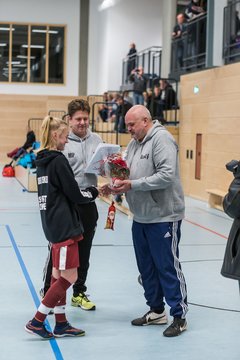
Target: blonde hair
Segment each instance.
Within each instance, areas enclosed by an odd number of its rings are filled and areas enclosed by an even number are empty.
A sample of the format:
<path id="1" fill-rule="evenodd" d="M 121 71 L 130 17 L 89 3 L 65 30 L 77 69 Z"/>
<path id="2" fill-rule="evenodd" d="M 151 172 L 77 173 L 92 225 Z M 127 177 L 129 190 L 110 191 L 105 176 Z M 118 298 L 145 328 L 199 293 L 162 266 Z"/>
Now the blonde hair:
<path id="1" fill-rule="evenodd" d="M 55 131 L 59 131 L 60 133 L 66 128 L 68 128 L 68 125 L 66 121 L 56 118 L 50 116 L 46 116 L 43 121 L 41 127 L 41 146 L 40 150 L 46 149 L 50 149 L 55 146 L 52 136 L 52 132 Z"/>

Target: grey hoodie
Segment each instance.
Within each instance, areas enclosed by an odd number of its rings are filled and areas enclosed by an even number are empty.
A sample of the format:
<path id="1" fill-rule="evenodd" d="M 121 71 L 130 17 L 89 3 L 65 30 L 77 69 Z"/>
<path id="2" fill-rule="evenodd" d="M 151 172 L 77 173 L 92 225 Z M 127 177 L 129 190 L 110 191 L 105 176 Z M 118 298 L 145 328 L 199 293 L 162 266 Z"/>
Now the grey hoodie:
<path id="1" fill-rule="evenodd" d="M 180 180 L 179 172 L 178 153 L 178 147 L 173 137 L 158 121 L 154 121 L 152 126 L 144 138 L 141 142 L 132 139 L 127 148 L 127 162 L 130 169 L 130 177 L 132 186 L 131 190 L 126 193 L 126 198 L 130 209 L 134 216 L 134 221 L 142 223 L 171 222 L 180 220 L 184 218 L 184 196 Z"/>
<path id="2" fill-rule="evenodd" d="M 103 142 L 100 136 L 92 132 L 88 129 L 86 136 L 83 138 L 78 137 L 78 136 L 71 132 L 68 138 L 68 143 L 66 143 L 63 153 L 68 160 L 80 189 L 84 189 L 90 186 L 97 186 L 97 177 L 95 174 L 91 174 L 83 173 L 88 163 L 92 156 L 95 151 L 98 144 Z"/>

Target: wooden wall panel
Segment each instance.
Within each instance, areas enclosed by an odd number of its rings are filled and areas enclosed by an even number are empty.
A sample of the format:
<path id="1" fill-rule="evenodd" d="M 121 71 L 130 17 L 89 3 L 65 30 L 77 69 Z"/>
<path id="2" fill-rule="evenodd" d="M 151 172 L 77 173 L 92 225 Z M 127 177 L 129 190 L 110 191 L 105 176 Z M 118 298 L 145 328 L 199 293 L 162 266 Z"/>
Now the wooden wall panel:
<path id="1" fill-rule="evenodd" d="M 6 153 L 21 145 L 25 142 L 27 125 L 29 118 L 44 118 L 50 110 L 63 110 L 67 112 L 67 106 L 70 101 L 80 97 L 72 96 L 48 96 L 26 95 L 16 95 L 0 94 L 0 163 L 4 164 L 10 160 L 6 157 Z M 95 101 L 99 101 L 103 98 L 101 96 L 89 99 L 90 105 Z M 80 98 L 87 100 L 86 95 Z"/>
<path id="2" fill-rule="evenodd" d="M 67 104 L 76 97 L 47 96 L 27 95 L 15 95 L 1 94 L 0 97 L 0 163 L 4 164 L 10 161 L 5 154 L 25 142 L 27 125 L 29 118 L 44 118 L 48 113 L 48 111 L 52 109 L 57 110 L 67 110 Z"/>
<path id="3" fill-rule="evenodd" d="M 225 164 L 231 160 L 240 158 L 240 113 L 239 109 L 240 87 L 240 64 L 234 64 L 199 72 L 181 77 L 180 122 L 179 133 L 180 159 L 181 173 L 185 193 L 204 200 L 209 199 L 205 189 L 215 188 L 224 191 L 226 191 L 232 179 L 232 174 L 225 169 Z M 195 140 L 198 133 L 202 134 L 202 153 L 201 176 L 201 180 L 195 180 L 194 176 L 195 160 L 195 155 L 192 162 L 185 157 L 186 149 L 193 148 L 195 154 Z M 193 92 L 197 85 L 199 91 L 196 93 Z"/>

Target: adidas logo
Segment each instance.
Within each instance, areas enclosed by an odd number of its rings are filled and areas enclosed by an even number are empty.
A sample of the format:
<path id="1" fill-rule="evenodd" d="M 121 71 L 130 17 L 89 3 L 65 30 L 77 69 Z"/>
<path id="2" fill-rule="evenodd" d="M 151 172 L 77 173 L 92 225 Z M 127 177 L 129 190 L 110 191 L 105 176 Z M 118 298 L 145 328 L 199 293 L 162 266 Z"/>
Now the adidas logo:
<path id="1" fill-rule="evenodd" d="M 171 236 L 171 235 L 168 231 L 164 236 L 164 238 L 172 237 Z"/>

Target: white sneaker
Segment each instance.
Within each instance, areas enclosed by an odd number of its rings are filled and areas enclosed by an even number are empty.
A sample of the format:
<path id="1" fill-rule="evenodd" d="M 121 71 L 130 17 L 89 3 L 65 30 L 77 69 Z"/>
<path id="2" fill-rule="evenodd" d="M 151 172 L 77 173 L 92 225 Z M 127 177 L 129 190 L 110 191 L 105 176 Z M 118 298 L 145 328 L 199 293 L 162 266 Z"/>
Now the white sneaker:
<path id="1" fill-rule="evenodd" d="M 157 325 L 162 325 L 167 324 L 168 321 L 167 316 L 165 312 L 165 310 L 160 314 L 156 313 L 151 310 L 147 312 L 143 317 L 132 320 L 131 324 L 137 326 L 152 325 L 150 324 Z"/>

